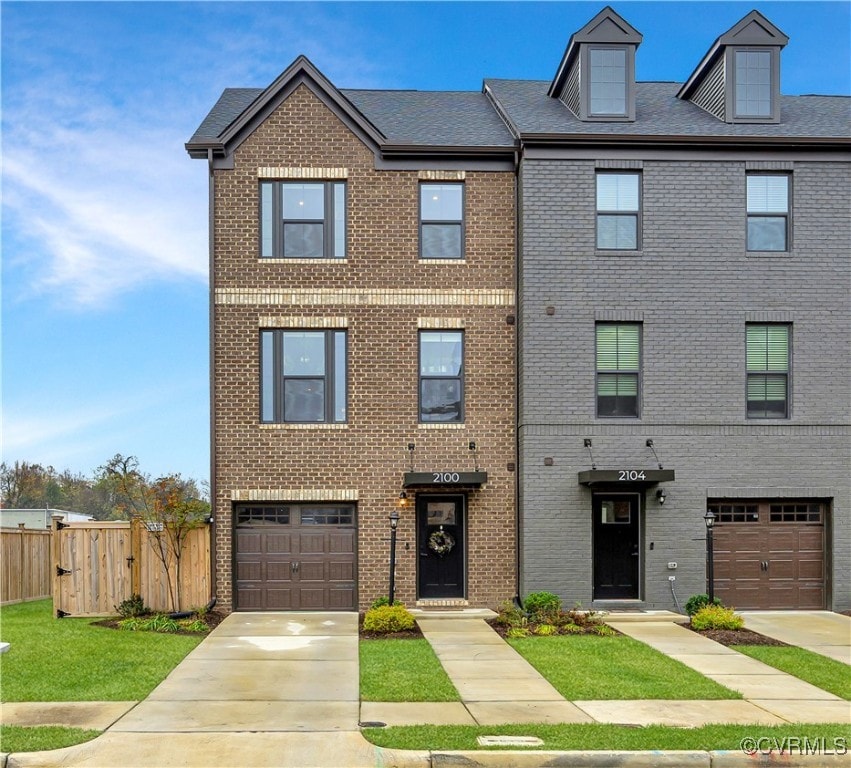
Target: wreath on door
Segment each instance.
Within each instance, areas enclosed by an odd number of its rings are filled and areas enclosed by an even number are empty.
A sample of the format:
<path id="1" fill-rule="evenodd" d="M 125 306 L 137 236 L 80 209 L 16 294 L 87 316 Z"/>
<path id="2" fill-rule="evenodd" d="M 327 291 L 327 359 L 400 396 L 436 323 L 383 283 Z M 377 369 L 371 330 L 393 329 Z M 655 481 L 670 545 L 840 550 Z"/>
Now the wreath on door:
<path id="1" fill-rule="evenodd" d="M 441 556 L 449 553 L 455 545 L 455 541 L 451 534 L 441 529 L 432 532 L 428 539 L 428 546 L 430 550 Z"/>

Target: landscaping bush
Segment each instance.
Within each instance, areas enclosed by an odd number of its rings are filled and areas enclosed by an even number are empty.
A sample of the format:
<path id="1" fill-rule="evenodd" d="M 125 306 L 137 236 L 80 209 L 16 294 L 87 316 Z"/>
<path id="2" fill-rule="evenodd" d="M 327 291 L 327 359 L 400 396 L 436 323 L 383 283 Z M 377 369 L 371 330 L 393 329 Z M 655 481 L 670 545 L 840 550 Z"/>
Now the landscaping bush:
<path id="1" fill-rule="evenodd" d="M 527 627 L 517 626 L 515 627 L 510 627 L 506 633 L 506 637 L 513 639 L 529 637 L 530 631 Z"/>
<path id="2" fill-rule="evenodd" d="M 694 630 L 706 630 L 710 629 L 721 630 L 736 630 L 741 629 L 744 625 L 744 619 L 740 616 L 734 613 L 734 609 L 725 607 L 718 605 L 706 605 L 695 613 L 691 619 L 691 625 Z"/>
<path id="3" fill-rule="evenodd" d="M 688 616 L 692 616 L 702 608 L 710 604 L 710 600 L 708 594 L 695 594 L 688 599 L 685 605 L 685 610 Z M 716 597 L 713 602 L 714 605 L 722 606 L 722 602 Z"/>
<path id="4" fill-rule="evenodd" d="M 549 636 L 556 635 L 559 633 L 559 629 L 556 625 L 543 623 L 534 627 L 533 632 L 535 635 L 544 636 Z"/>
<path id="5" fill-rule="evenodd" d="M 156 614 L 149 617 L 132 617 L 121 620 L 118 624 L 119 629 L 130 631 L 140 631 L 163 632 L 168 633 L 179 632 L 183 627 L 175 620 L 164 614 Z M 206 630 L 206 623 L 203 628 Z"/>
<path id="6" fill-rule="evenodd" d="M 498 615 L 494 618 L 493 623 L 498 625 L 511 627 L 514 626 L 524 626 L 527 620 L 524 613 L 513 601 L 507 600 L 500 605 Z"/>
<path id="7" fill-rule="evenodd" d="M 370 607 L 372 609 L 390 605 L 389 597 L 386 595 L 382 595 L 373 601 Z"/>
<path id="8" fill-rule="evenodd" d="M 530 620 L 540 622 L 556 617 L 561 612 L 561 602 L 557 595 L 547 591 L 531 592 L 525 599 L 523 605 L 525 610 L 529 616 Z"/>
<path id="9" fill-rule="evenodd" d="M 385 633 L 390 633 L 411 630 L 415 628 L 415 618 L 400 602 L 393 605 L 386 605 L 368 610 L 364 616 L 363 629 L 368 632 Z"/>
<path id="10" fill-rule="evenodd" d="M 138 594 L 132 594 L 130 598 L 123 601 L 118 605 L 114 607 L 119 616 L 123 618 L 138 617 L 149 613 L 149 609 L 145 606 L 143 598 Z"/>

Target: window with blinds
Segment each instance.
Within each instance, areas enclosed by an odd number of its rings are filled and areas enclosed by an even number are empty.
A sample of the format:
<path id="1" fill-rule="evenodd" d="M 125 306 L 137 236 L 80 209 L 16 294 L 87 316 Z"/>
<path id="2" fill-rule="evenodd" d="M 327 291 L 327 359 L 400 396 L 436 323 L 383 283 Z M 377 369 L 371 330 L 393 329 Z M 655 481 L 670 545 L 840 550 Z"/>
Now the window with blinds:
<path id="1" fill-rule="evenodd" d="M 789 175 L 769 175 L 747 174 L 747 251 L 787 251 L 789 238 Z"/>
<path id="2" fill-rule="evenodd" d="M 790 325 L 748 325 L 746 329 L 747 408 L 747 418 L 787 418 L 789 413 L 790 337 Z"/>
<path id="3" fill-rule="evenodd" d="M 639 396 L 641 328 L 640 324 L 627 324 L 599 323 L 596 327 L 596 396 L 598 417 L 639 417 Z"/>
<path id="4" fill-rule="evenodd" d="M 640 189 L 640 173 L 622 173 L 598 172 L 596 178 L 597 237 L 596 242 L 597 248 L 603 250 L 635 250 L 639 249 Z"/>

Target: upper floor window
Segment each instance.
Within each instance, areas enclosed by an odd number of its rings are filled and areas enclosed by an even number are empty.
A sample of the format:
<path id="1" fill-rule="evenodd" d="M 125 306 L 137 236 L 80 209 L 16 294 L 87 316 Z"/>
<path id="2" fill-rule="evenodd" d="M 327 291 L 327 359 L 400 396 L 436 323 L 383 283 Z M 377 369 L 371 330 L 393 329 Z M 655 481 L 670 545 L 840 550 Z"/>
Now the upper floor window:
<path id="1" fill-rule="evenodd" d="M 346 421 L 346 332 L 338 330 L 262 330 L 261 335 L 261 421 L 265 423 L 329 423 Z"/>
<path id="2" fill-rule="evenodd" d="M 777 175 L 747 174 L 747 251 L 787 251 L 789 236 L 789 175 Z"/>
<path id="3" fill-rule="evenodd" d="M 747 409 L 747 418 L 787 418 L 789 405 L 790 347 L 790 326 L 779 324 L 759 325 L 750 323 L 746 328 Z"/>
<path id="4" fill-rule="evenodd" d="M 589 86 L 590 116 L 623 116 L 627 115 L 628 63 L 626 48 L 611 47 L 595 48 L 591 47 L 589 51 L 590 77 Z"/>
<path id="5" fill-rule="evenodd" d="M 641 324 L 629 323 L 597 323 L 596 328 L 596 361 L 597 417 L 639 417 L 639 394 L 641 331 Z"/>
<path id="6" fill-rule="evenodd" d="M 440 184 L 436 183 L 421 183 L 420 188 L 420 258 L 460 259 L 464 258 L 464 185 L 459 183 Z"/>
<path id="7" fill-rule="evenodd" d="M 464 378 L 463 374 L 464 342 L 464 335 L 462 331 L 421 331 L 419 337 L 419 382 L 420 422 L 464 422 Z"/>
<path id="8" fill-rule="evenodd" d="M 346 258 L 346 186 L 344 182 L 307 182 L 262 181 L 260 185 L 261 203 L 261 258 Z"/>
<path id="9" fill-rule="evenodd" d="M 773 113 L 772 96 L 773 92 L 772 73 L 772 52 L 768 50 L 734 50 L 734 113 L 736 118 L 770 118 Z"/>
<path id="10" fill-rule="evenodd" d="M 596 188 L 597 228 L 596 243 L 598 249 L 613 250 L 637 250 L 639 246 L 640 194 L 640 173 L 620 173 L 598 172 L 596 178 Z"/>

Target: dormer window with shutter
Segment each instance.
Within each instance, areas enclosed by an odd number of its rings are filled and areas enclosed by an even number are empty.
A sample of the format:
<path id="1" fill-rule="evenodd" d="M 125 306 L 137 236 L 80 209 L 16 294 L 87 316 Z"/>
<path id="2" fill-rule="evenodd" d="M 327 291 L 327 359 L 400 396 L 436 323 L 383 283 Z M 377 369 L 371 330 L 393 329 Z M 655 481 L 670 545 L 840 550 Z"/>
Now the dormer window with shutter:
<path id="1" fill-rule="evenodd" d="M 606 8 L 572 36 L 548 93 L 550 97 L 559 98 L 579 119 L 587 121 L 635 121 L 635 52 L 643 36 L 610 8 Z"/>
<path id="2" fill-rule="evenodd" d="M 726 123 L 778 123 L 780 119 L 780 52 L 789 38 L 757 11 L 753 11 L 717 39 L 699 65 L 679 91 L 678 98 L 690 101 Z"/>

